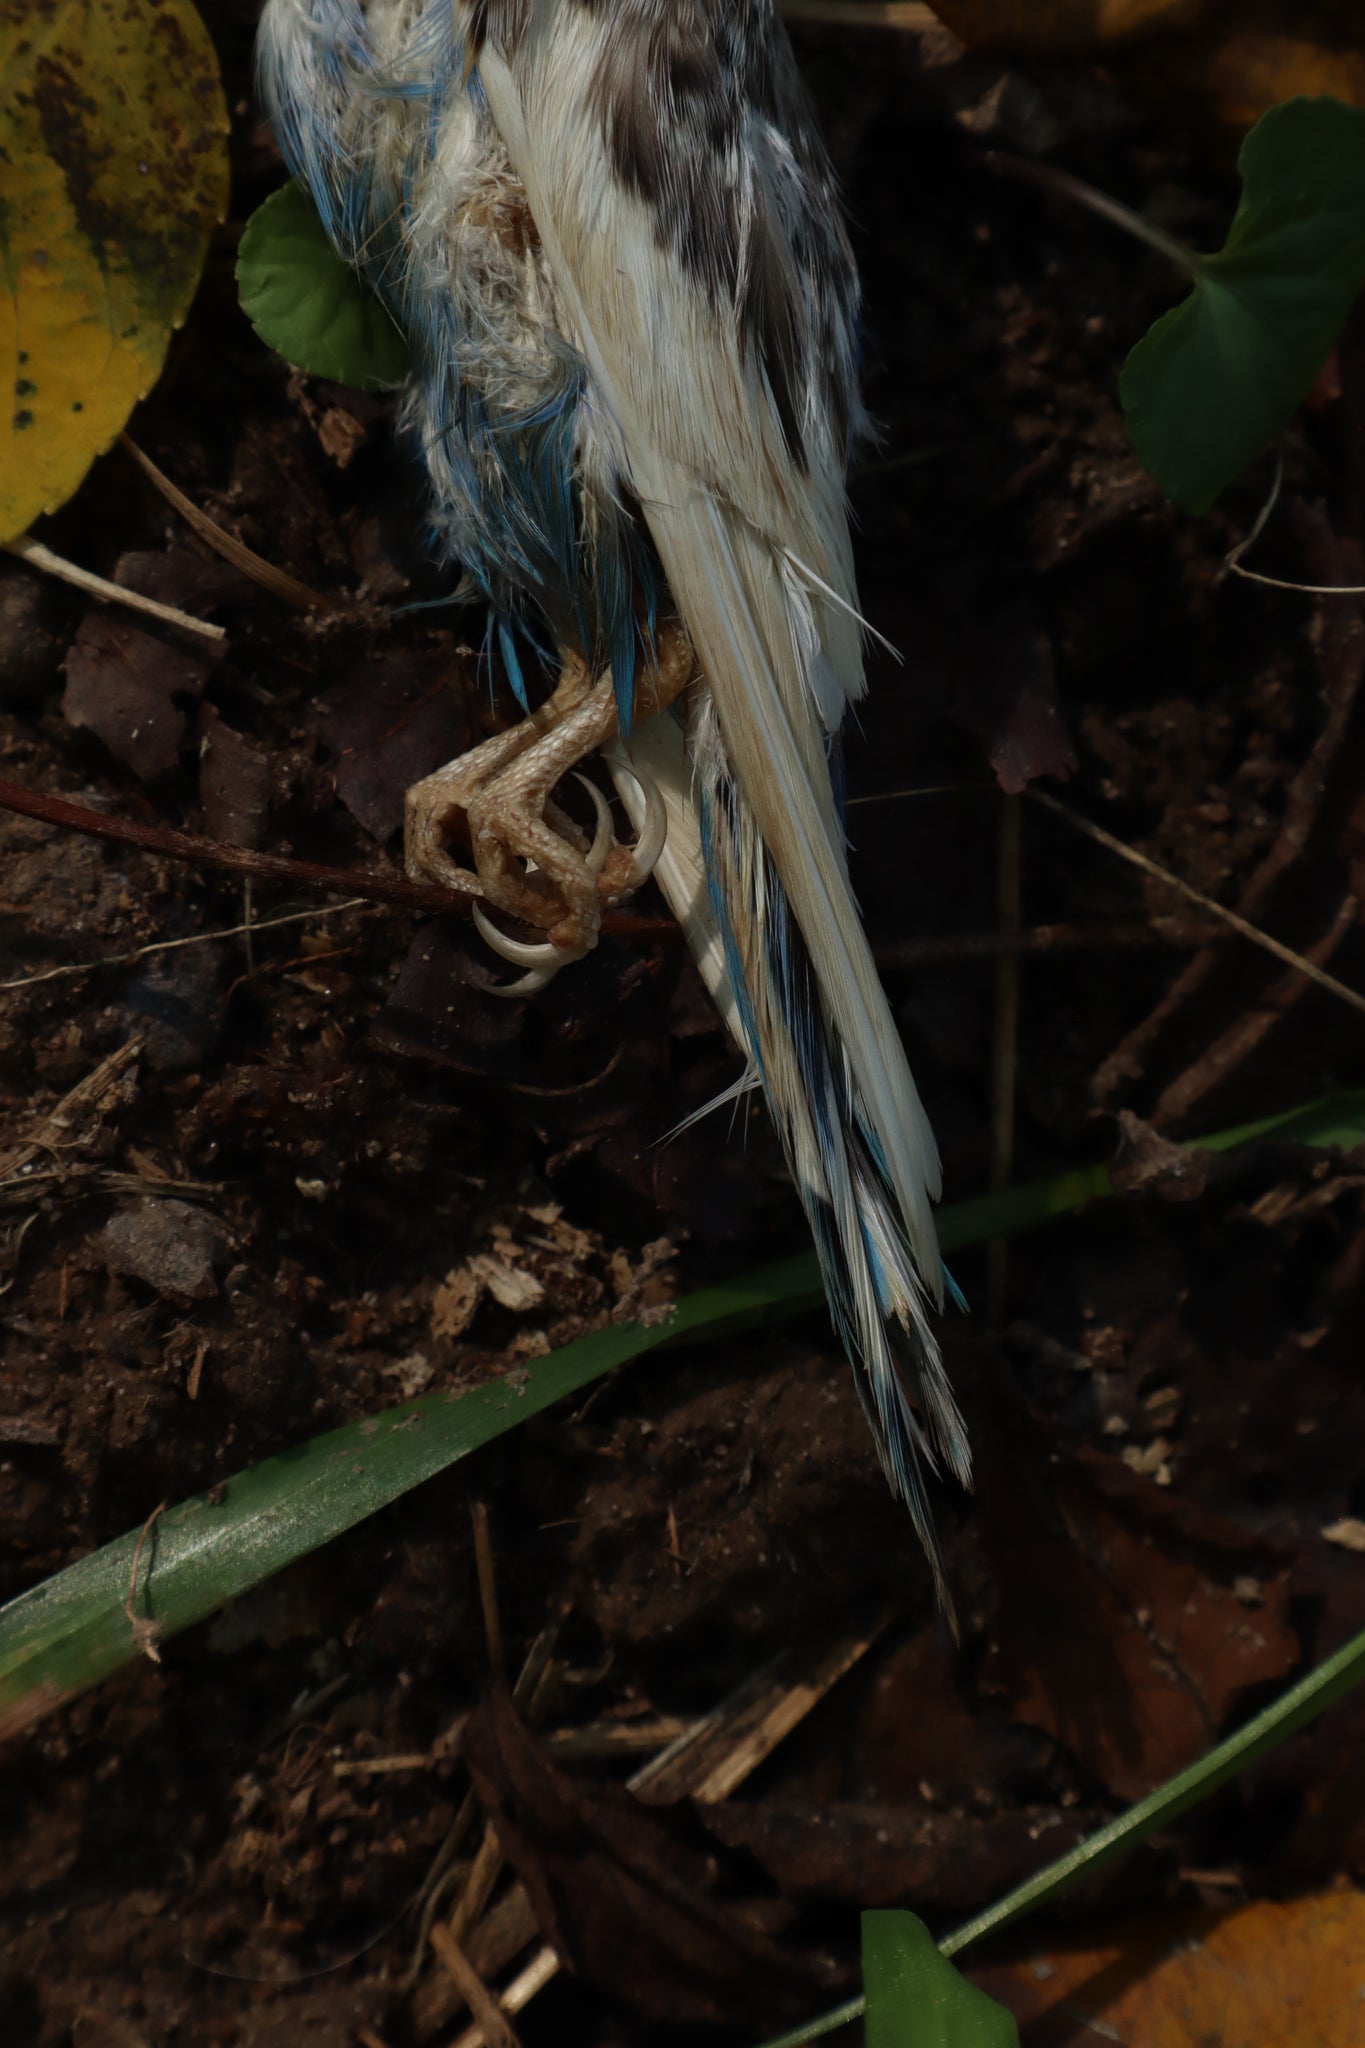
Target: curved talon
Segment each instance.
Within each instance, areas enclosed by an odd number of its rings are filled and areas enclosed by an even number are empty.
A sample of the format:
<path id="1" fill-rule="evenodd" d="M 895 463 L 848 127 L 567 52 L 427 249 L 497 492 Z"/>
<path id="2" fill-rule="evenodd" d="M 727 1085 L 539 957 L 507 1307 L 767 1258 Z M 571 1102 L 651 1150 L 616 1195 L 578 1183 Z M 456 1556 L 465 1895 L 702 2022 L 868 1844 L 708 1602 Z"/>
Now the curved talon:
<path id="1" fill-rule="evenodd" d="M 589 794 L 594 806 L 597 822 L 591 847 L 584 858 L 584 863 L 589 873 L 595 876 L 600 873 L 615 844 L 614 826 L 608 800 L 602 791 L 585 775 L 575 772 L 575 778 Z"/>
<path id="2" fill-rule="evenodd" d="M 542 991 L 554 977 L 558 968 L 534 970 L 510 983 L 498 985 L 489 985 L 484 992 L 500 998 L 511 998 L 528 997 Z"/>
<path id="3" fill-rule="evenodd" d="M 625 752 L 621 750 L 613 754 L 616 767 L 625 769 L 635 781 L 644 798 L 645 810 L 644 817 L 638 829 L 634 847 L 629 849 L 632 862 L 631 879 L 620 892 L 626 894 L 642 885 L 652 873 L 664 848 L 667 831 L 667 814 L 662 794 L 656 781 L 642 773 Z"/>
<path id="4" fill-rule="evenodd" d="M 544 989 L 561 969 L 579 956 L 547 942 L 525 942 L 514 939 L 500 931 L 477 903 L 471 906 L 472 918 L 479 933 L 494 952 L 512 964 L 527 967 L 530 971 L 512 983 L 490 987 L 487 992 L 500 997 L 530 996 Z"/>
<path id="5" fill-rule="evenodd" d="M 576 956 L 548 942 L 528 942 L 515 939 L 500 931 L 477 903 L 471 906 L 473 920 L 481 935 L 496 954 L 513 964 L 533 969 L 547 968 L 552 972 Z"/>

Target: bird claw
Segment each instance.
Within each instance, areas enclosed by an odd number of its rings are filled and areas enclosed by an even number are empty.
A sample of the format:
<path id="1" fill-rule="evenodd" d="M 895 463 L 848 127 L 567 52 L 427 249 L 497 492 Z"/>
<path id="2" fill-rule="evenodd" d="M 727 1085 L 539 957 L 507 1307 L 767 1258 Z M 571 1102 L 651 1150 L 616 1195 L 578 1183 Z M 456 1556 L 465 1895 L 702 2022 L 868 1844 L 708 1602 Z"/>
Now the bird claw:
<path id="1" fill-rule="evenodd" d="M 488 992 L 501 997 L 527 996 L 538 992 L 545 987 L 559 970 L 582 954 L 550 943 L 520 941 L 500 931 L 477 903 L 471 906 L 473 922 L 480 934 L 494 953 L 514 965 L 530 970 L 516 981 L 491 988 Z"/>
<path id="2" fill-rule="evenodd" d="M 601 751 L 615 768 L 629 774 L 639 787 L 644 800 L 644 813 L 633 847 L 620 850 L 629 854 L 629 867 L 625 875 L 615 881 L 613 893 L 622 896 L 630 894 L 650 878 L 664 849 L 667 831 L 667 816 L 662 794 L 656 781 L 640 771 L 617 742 Z"/>
<path id="3" fill-rule="evenodd" d="M 576 773 L 575 778 L 589 794 L 596 814 L 594 836 L 588 852 L 581 857 L 586 870 L 595 880 L 600 879 L 611 855 L 620 853 L 628 858 L 628 867 L 613 874 L 608 884 L 598 884 L 610 901 L 630 893 L 650 877 L 664 846 L 667 818 L 658 786 L 622 757 L 618 762 L 635 778 L 644 796 L 644 817 L 633 848 L 624 848 L 617 842 L 609 803 L 603 792 L 586 776 Z M 557 945 L 549 941 L 521 941 L 501 932 L 477 903 L 471 909 L 477 931 L 499 957 L 527 970 L 518 980 L 489 990 L 500 997 L 525 997 L 541 991 L 561 968 L 582 957 L 587 948 Z"/>
<path id="4" fill-rule="evenodd" d="M 667 820 L 662 795 L 653 779 L 642 774 L 622 751 L 612 749 L 610 757 L 615 765 L 630 774 L 641 790 L 644 801 L 644 816 L 633 846 L 625 847 L 616 839 L 608 801 L 603 792 L 582 773 L 575 777 L 588 793 L 596 810 L 597 824 L 592 845 L 584 860 L 589 873 L 601 877 L 611 854 L 623 856 L 604 888 L 609 900 L 616 901 L 634 892 L 652 875 L 666 840 Z"/>
<path id="5" fill-rule="evenodd" d="M 613 822 L 608 801 L 604 794 L 586 775 L 576 772 L 574 778 L 587 792 L 593 804 L 596 817 L 596 826 L 591 847 L 583 860 L 589 873 L 595 877 L 599 875 L 616 844 Z"/>

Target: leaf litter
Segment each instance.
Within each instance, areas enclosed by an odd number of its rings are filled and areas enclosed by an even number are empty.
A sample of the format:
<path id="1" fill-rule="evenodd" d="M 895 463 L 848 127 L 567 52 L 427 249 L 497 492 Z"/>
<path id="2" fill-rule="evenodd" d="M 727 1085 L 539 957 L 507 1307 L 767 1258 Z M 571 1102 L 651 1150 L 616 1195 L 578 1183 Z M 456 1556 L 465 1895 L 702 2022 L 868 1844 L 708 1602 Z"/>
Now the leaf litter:
<path id="1" fill-rule="evenodd" d="M 1019 1053 L 1021 1178 L 1109 1155 L 1091 1101 L 1131 1115 L 1127 1194 L 1021 1248 L 1012 1264 L 1009 1341 L 974 1322 L 953 1341 L 983 1467 L 975 1502 L 942 1502 L 967 1633 L 960 1660 L 934 1630 L 921 1567 L 877 1475 L 846 1372 L 819 1320 L 655 1354 L 292 1569 L 230 1651 L 190 1633 L 27 1738 L 5 1762 L 6 1994 L 44 2042 L 120 1997 L 143 2034 L 436 2038 L 461 2010 L 436 1955 L 401 1994 L 418 1922 L 392 1923 L 456 1836 L 471 1784 L 452 1723 L 477 1706 L 484 1638 L 465 1503 L 488 1500 L 503 1634 L 518 1652 L 558 1620 L 560 1677 L 538 1750 L 560 1729 L 707 1716 L 781 1648 L 834 1641 L 858 1601 L 885 1601 L 892 1625 L 723 1802 L 634 1812 L 609 1761 L 484 1767 L 483 1793 L 513 1819 L 525 1875 L 568 1851 L 531 1908 L 505 1872 L 459 1942 L 501 1984 L 533 1965 L 569 1881 L 586 1981 L 559 1975 L 518 2027 L 596 2025 L 629 1991 L 771 2026 L 854 1981 L 857 1906 L 910 1906 L 934 1927 L 976 1910 L 1211 1739 L 1365 1620 L 1357 1555 L 1321 1533 L 1360 1516 L 1360 1185 L 1336 1160 L 1274 1143 L 1219 1163 L 1197 1194 L 1162 1146 L 1362 1079 L 1353 1020 L 1316 991 L 1277 1012 L 1258 1040 L 1206 1062 L 1278 970 L 1220 947 L 1172 1005 L 1182 954 L 1092 947 L 1027 962 Z M 11 1592 L 247 1464 L 386 1406 L 420 1368 L 424 1397 L 504 1380 L 540 1348 L 805 1243 L 766 1131 L 724 1113 L 664 1137 L 734 1071 L 677 946 L 648 907 L 535 1007 L 494 1003 L 491 968 L 462 927 L 355 911 L 243 935 L 300 899 L 4 815 L 0 935 L 17 973 L 224 929 L 234 938 L 4 995 L 0 1039 L 9 1124 L 23 1135 L 138 1034 L 148 1048 L 103 1119 L 54 1130 L 41 1184 L 6 1183 L 31 1217 L 1 1310 L 0 1518 Z M 857 480 L 864 587 L 878 627 L 913 650 L 921 617 L 984 620 L 937 687 L 906 688 L 881 657 L 852 764 L 855 792 L 948 791 L 854 811 L 858 887 L 878 939 L 993 929 L 995 736 L 1017 780 L 1077 758 L 1066 799 L 1297 948 L 1315 943 L 1352 857 L 1359 610 L 1218 583 L 1217 565 L 1256 513 L 1259 481 L 1197 528 L 1163 507 L 1124 447 L 1113 382 L 1124 341 L 1162 310 L 1169 280 L 1098 230 L 960 166 L 924 80 L 814 29 L 803 37 L 850 188 L 869 288 L 869 393 L 890 454 L 929 455 Z M 221 574 L 201 542 L 106 464 L 59 522 L 62 551 L 226 624 L 228 652 L 209 665 L 167 628 L 140 669 L 176 737 L 148 769 L 135 700 L 97 727 L 63 720 L 57 663 L 0 727 L 5 773 L 107 809 L 341 865 L 390 862 L 404 777 L 507 701 L 462 645 L 474 622 L 444 610 L 385 617 L 357 589 L 443 596 L 402 509 L 412 481 L 381 420 L 328 447 L 333 393 L 276 374 L 238 321 L 220 263 L 184 336 L 187 366 L 148 403 L 135 432 L 184 492 L 276 567 L 339 603 L 326 628 Z M 1069 1911 L 1188 1905 L 1219 1869 L 1250 1891 L 1365 1874 L 1358 1706 L 1350 1704 Z M 985 1184 L 990 960 L 890 977 L 957 1193 Z M 1262 540 L 1272 569 L 1339 582 L 1363 537 L 1346 477 L 1358 394 L 1344 381 L 1287 453 L 1288 517 Z M 1164 914 L 1156 890 L 1041 818 L 1024 836 L 1025 919 L 1100 924 Z M 1120 99 L 1118 121 L 1061 130 L 1057 146 L 1096 184 L 1208 186 L 1179 133 Z M 103 1232 L 129 1205 L 176 1201 L 214 1225 L 213 1293 L 111 1269 Z M 611 1970 L 609 1897 L 619 1850 L 649 1903 L 633 1986 Z M 235 101 L 249 92 L 240 10 L 208 7 Z M 44 597 L 42 644 L 66 654 L 84 637 L 85 599 Z M 1154 1110 L 1204 1060 L 1197 1116 Z M 248 205 L 277 175 L 238 137 Z M 1359 937 L 1346 931 L 1332 968 L 1361 986 Z M 1037 683 L 1023 701 L 997 695 L 1002 660 Z M 473 1864 L 481 1833 L 471 1818 L 446 1869 Z M 985 1281 L 971 1252 L 954 1265 L 978 1305 Z M 263 770 L 224 794 L 229 755 Z"/>

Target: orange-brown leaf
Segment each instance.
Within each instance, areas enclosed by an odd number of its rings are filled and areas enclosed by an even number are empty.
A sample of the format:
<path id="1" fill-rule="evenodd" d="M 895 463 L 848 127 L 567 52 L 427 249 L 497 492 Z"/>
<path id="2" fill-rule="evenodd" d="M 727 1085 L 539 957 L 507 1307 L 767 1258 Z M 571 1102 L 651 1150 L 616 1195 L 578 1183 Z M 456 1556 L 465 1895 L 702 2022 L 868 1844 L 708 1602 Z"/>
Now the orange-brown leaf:
<path id="1" fill-rule="evenodd" d="M 970 1974 L 1013 2012 L 1037 2048 L 1093 2048 L 1097 2039 L 1117 2040 L 1147 2048 L 1187 2048 L 1202 2042 L 1230 2048 L 1357 2048 L 1365 2034 L 1362 1963 L 1365 1953 L 1365 1893 L 1338 1891 L 1286 1903 L 1258 1902 L 1221 1915 L 1207 1909 L 1123 1925 L 1108 1938 L 1080 1948 L 1035 1953 L 1013 1964 Z"/>
<path id="2" fill-rule="evenodd" d="M 1087 51 L 1160 29 L 1186 29 L 1201 20 L 1207 11 L 1208 0 L 932 0 L 933 10 L 968 47 L 997 46 L 1025 50 L 1058 50 Z"/>

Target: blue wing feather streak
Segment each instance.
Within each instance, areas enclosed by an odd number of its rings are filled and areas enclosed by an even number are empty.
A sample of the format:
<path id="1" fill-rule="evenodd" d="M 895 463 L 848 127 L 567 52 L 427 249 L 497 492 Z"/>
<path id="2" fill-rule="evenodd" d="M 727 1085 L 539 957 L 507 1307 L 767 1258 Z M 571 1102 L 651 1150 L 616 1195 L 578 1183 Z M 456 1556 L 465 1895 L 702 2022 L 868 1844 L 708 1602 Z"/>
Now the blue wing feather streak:
<path id="1" fill-rule="evenodd" d="M 449 4 L 417 11 L 337 0 L 272 0 L 263 19 L 258 73 L 288 167 L 310 192 L 333 246 L 369 280 L 411 342 L 415 368 L 402 416 L 433 483 L 432 525 L 442 554 L 470 573 L 499 616 L 498 640 L 515 693 L 527 703 L 518 644 L 536 654 L 541 640 L 563 643 L 570 633 L 613 674 L 622 727 L 629 730 L 638 660 L 650 645 L 658 610 L 656 565 L 648 542 L 609 491 L 584 489 L 580 470 L 586 373 L 581 357 L 548 318 L 552 291 L 535 247 L 534 228 L 488 112 L 477 71 L 469 69 Z"/>

